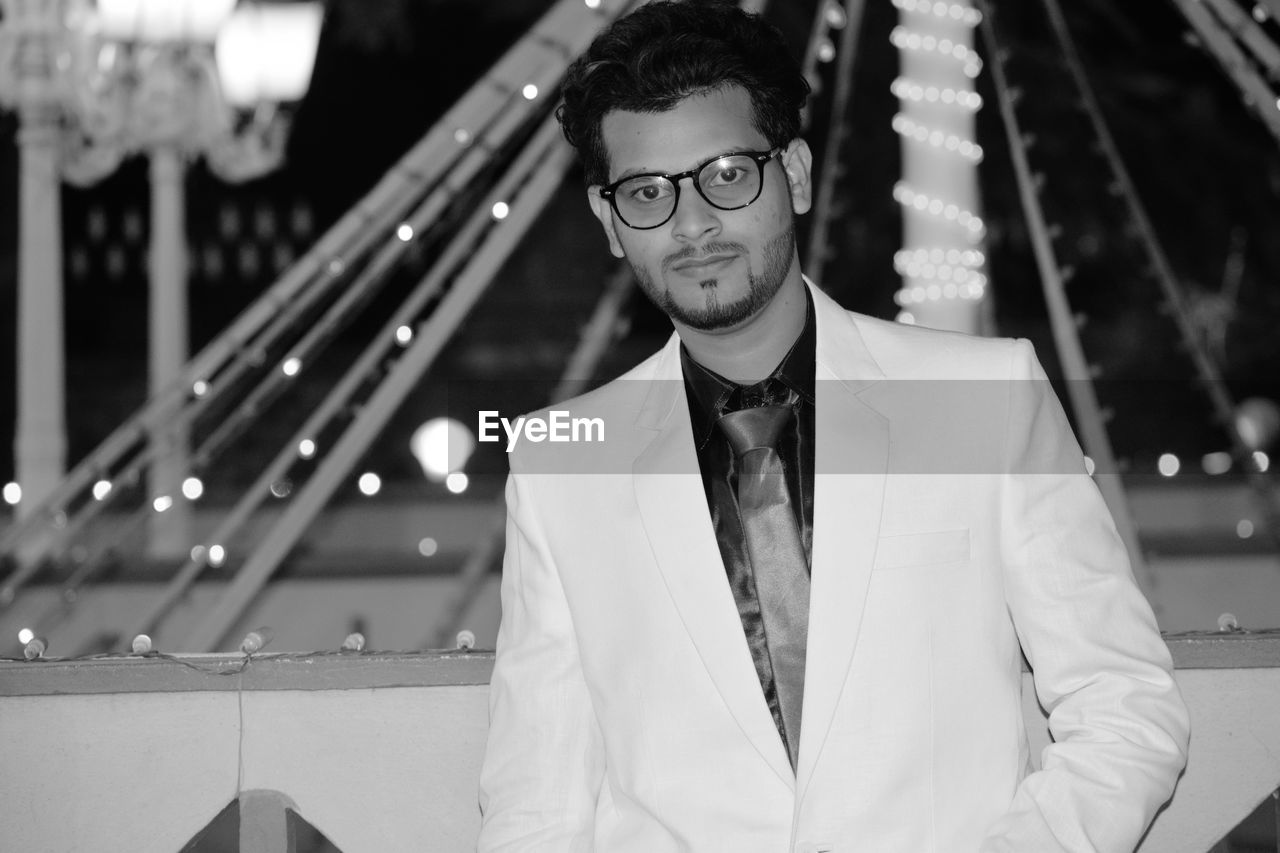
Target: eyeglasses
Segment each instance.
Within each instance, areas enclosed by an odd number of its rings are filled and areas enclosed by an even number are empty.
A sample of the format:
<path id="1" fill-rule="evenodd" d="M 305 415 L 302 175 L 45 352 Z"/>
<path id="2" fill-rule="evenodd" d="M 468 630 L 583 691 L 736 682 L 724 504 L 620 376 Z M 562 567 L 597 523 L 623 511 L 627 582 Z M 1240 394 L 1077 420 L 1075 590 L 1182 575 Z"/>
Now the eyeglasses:
<path id="1" fill-rule="evenodd" d="M 736 152 L 717 156 L 687 171 L 676 174 L 650 173 L 628 176 L 600 189 L 600 196 L 608 200 L 619 219 L 629 227 L 638 230 L 647 230 L 659 227 L 671 219 L 678 205 L 681 182 L 686 178 L 693 178 L 696 191 L 709 204 L 720 210 L 733 210 L 747 207 L 760 197 L 763 186 L 763 169 L 766 163 L 783 152 L 782 147 L 765 152 Z"/>

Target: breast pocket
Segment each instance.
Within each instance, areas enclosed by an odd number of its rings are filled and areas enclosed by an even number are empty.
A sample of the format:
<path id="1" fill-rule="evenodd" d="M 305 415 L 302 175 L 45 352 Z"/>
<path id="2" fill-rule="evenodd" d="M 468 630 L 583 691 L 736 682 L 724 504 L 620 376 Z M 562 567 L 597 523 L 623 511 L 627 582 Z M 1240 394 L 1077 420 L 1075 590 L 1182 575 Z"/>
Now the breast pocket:
<path id="1" fill-rule="evenodd" d="M 878 543 L 874 567 L 877 571 L 909 568 L 967 561 L 970 555 L 969 529 L 951 530 L 905 534 L 881 537 Z"/>

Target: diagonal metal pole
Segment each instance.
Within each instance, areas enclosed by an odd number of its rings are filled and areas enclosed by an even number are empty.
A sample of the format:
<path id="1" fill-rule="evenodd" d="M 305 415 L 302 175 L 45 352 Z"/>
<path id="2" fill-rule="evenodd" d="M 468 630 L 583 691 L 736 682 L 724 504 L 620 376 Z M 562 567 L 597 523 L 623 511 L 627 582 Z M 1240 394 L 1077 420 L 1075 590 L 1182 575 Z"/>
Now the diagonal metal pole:
<path id="1" fill-rule="evenodd" d="M 1086 451 L 1095 463 L 1095 478 L 1128 551 L 1134 573 L 1150 590 L 1155 580 L 1147 565 L 1123 488 L 1088 365 L 1065 291 L 1064 278 L 1055 254 L 1044 212 L 1039 202 L 1037 182 L 1031 171 L 1014 107 L 1014 95 L 1004 74 L 1005 57 L 996 39 L 991 8 L 987 4 L 980 24 L 993 60 L 990 66 L 1019 189 L 1019 193 L 1045 295 L 1053 333 L 1066 381 L 1067 390 Z"/>

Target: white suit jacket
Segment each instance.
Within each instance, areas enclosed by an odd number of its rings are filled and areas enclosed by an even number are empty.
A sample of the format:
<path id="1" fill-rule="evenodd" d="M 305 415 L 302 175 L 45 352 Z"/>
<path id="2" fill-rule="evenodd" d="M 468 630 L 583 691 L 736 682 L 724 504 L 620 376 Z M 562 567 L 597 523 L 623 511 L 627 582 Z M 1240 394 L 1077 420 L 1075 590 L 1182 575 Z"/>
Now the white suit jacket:
<path id="1" fill-rule="evenodd" d="M 481 851 L 664 851 L 942 853 L 1132 850 L 1185 763 L 1188 722 L 1153 615 L 1133 580 L 1121 542 L 1029 343 L 929 331 L 854 315 L 813 289 L 817 326 L 816 421 L 811 606 L 800 751 L 794 774 L 762 693 L 714 535 L 695 453 L 676 340 L 620 379 L 556 409 L 603 422 L 603 443 L 521 443 L 511 454 L 501 622 L 490 694 L 491 726 L 481 779 Z M 1055 738 L 1032 773 L 1020 702 L 1022 647 Z"/>

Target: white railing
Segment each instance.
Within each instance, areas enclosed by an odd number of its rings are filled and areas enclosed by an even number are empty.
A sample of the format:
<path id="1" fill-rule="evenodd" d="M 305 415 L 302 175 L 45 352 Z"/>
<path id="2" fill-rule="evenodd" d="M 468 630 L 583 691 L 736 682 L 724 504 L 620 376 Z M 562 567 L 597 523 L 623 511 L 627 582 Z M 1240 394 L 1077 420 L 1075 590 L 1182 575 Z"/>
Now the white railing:
<path id="1" fill-rule="evenodd" d="M 478 831 L 477 782 L 487 725 L 487 684 L 493 656 L 485 652 L 405 653 L 93 658 L 81 660 L 0 661 L 0 823 L 5 851 L 122 850 L 167 853 L 181 849 L 232 801 L 240 800 L 241 851 L 291 853 L 283 810 L 292 809 L 346 853 L 470 850 Z M 1145 853 L 1205 853 L 1280 786 L 1280 633 L 1170 637 L 1180 685 L 1192 712 L 1193 736 L 1189 765 L 1169 806 L 1158 816 L 1141 849 Z M 1047 740 L 1045 724 L 1028 684 L 1026 710 L 1034 755 Z"/>

